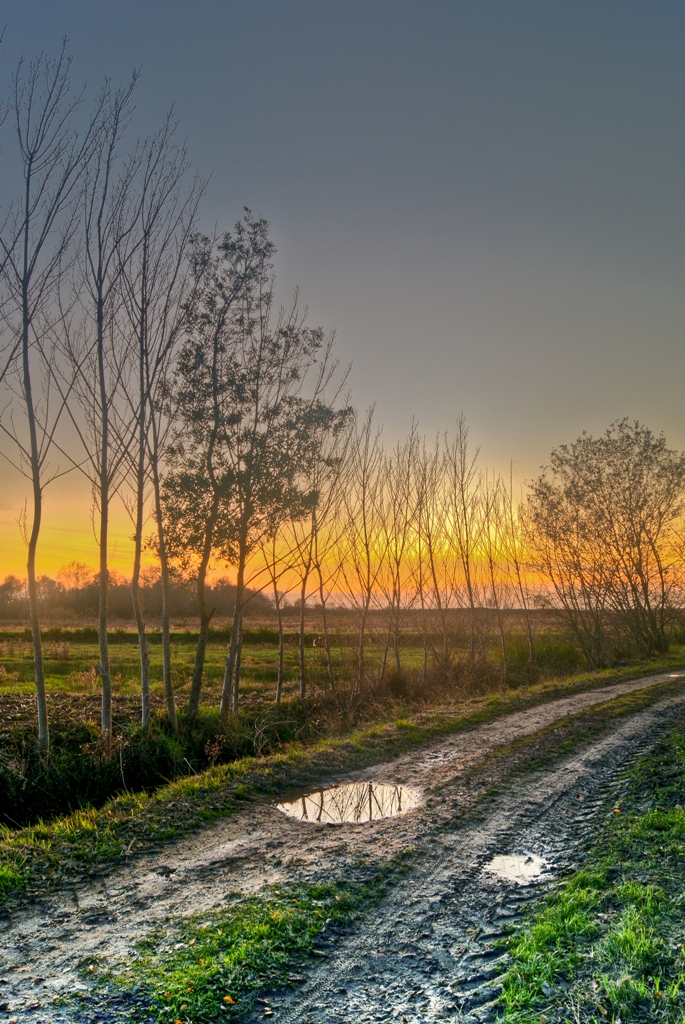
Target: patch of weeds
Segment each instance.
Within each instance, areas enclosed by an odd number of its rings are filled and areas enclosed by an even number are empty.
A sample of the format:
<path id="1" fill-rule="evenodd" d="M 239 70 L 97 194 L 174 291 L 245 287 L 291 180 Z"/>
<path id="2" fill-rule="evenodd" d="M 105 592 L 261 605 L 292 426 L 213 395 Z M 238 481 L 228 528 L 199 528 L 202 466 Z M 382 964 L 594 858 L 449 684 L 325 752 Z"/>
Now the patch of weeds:
<path id="1" fill-rule="evenodd" d="M 621 1021 L 633 1024 L 681 1024 L 685 1016 L 685 927 L 682 910 L 685 867 L 685 722 L 632 770 L 626 795 L 591 851 L 583 869 L 576 872 L 546 900 L 542 908 L 507 944 L 513 960 L 503 978 L 500 1020 L 509 1024 L 570 1024 L 577 1021 Z"/>
<path id="2" fill-rule="evenodd" d="M 382 898 L 388 887 L 408 869 L 408 855 L 380 865 L 357 867 L 357 881 L 271 886 L 251 896 L 235 899 L 227 908 L 180 920 L 154 933 L 138 944 L 137 954 L 125 969 L 112 971 L 104 977 L 119 991 L 142 993 L 149 1004 L 139 1011 L 132 1009 L 131 1020 L 209 1024 L 220 1019 L 238 1021 L 251 1012 L 260 998 L 265 1008 L 272 1003 L 272 991 L 295 986 L 303 979 L 294 974 L 325 953 L 315 947 L 336 931 L 346 929 Z"/>
<path id="3" fill-rule="evenodd" d="M 14 865 L 6 864 L 0 864 L 0 898 L 5 897 L 14 891 L 23 887 L 26 872 L 23 869 L 23 858 L 18 857 Z"/>

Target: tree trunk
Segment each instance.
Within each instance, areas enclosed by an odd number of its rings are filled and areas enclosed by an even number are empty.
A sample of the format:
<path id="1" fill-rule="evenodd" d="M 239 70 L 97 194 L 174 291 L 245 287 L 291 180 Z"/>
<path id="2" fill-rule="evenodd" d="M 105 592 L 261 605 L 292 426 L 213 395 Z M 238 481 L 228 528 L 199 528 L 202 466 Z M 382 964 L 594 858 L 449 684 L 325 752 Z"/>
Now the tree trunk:
<path id="1" fill-rule="evenodd" d="M 278 593 L 277 582 L 274 574 L 273 584 L 275 608 L 277 613 L 278 633 L 278 659 L 277 682 L 275 704 L 279 707 L 282 697 L 282 691 L 284 668 L 284 640 L 283 621 L 280 597 Z"/>
<path id="2" fill-rule="evenodd" d="M 232 706 L 232 710 L 234 714 L 238 714 L 239 702 L 239 692 L 242 648 L 243 618 L 242 606 L 241 607 L 238 625 L 238 640 L 235 663 L 233 683 Z"/>
<path id="3" fill-rule="evenodd" d="M 301 589 L 298 640 L 299 682 L 299 696 L 302 701 L 306 696 L 306 662 L 305 639 L 305 613 L 306 591 L 309 573 L 307 572 L 303 579 Z"/>
<path id="4" fill-rule="evenodd" d="M 327 616 L 326 605 L 323 587 L 323 579 L 320 566 L 317 562 L 317 570 L 319 582 L 319 592 L 322 611 L 322 620 L 324 637 L 324 641 L 327 663 L 327 668 L 329 683 L 331 691 L 335 691 L 335 680 L 332 659 L 330 640 L 327 623 Z"/>
<path id="5" fill-rule="evenodd" d="M 28 541 L 28 551 L 27 568 L 37 709 L 38 725 L 38 746 L 43 755 L 49 754 L 49 730 L 38 604 L 36 576 L 36 552 L 42 517 L 42 494 L 36 424 L 33 404 L 29 357 L 28 323 L 25 317 L 25 326 L 23 334 L 23 380 L 29 424 L 30 442 L 30 452 L 34 503 L 32 529 Z"/>
<path id="6" fill-rule="evenodd" d="M 390 649 L 391 635 L 390 627 L 389 626 L 385 639 L 379 675 L 379 686 L 384 682 L 388 658 L 388 654 Z"/>
<path id="7" fill-rule="evenodd" d="M 99 650 L 99 673 L 101 678 L 102 690 L 101 728 L 103 735 L 111 737 L 112 733 L 112 694 L 107 631 L 108 613 L 108 585 L 109 577 L 107 561 L 108 529 L 107 486 L 105 481 L 104 488 L 101 492 L 100 541 L 99 594 L 98 638 Z"/>
<path id="8" fill-rule="evenodd" d="M 235 715 L 238 711 L 239 701 L 240 667 L 242 639 L 242 620 L 243 610 L 245 565 L 247 556 L 247 540 L 244 534 L 240 537 L 239 546 L 238 571 L 236 585 L 236 594 L 229 649 L 225 668 L 220 709 L 220 714 L 223 720 L 228 716 L 230 709 Z"/>
<path id="9" fill-rule="evenodd" d="M 140 558 L 136 550 L 136 559 L 131 583 L 132 599 L 138 637 L 140 656 L 141 686 L 141 723 L 144 728 L 149 727 L 150 715 L 150 678 L 149 667 L 150 661 L 140 594 L 139 578 L 140 574 Z"/>
<path id="10" fill-rule="evenodd" d="M 206 600 L 206 576 L 211 554 L 214 528 L 218 507 L 218 499 L 215 498 L 207 525 L 203 552 L 197 578 L 197 598 L 200 617 L 200 630 L 196 652 L 190 695 L 187 712 L 188 718 L 193 721 L 197 716 L 199 709 L 205 659 L 209 628 L 215 609 L 209 609 Z"/>
<path id="11" fill-rule="evenodd" d="M 108 585 L 109 581 L 108 560 L 108 515 L 109 507 L 108 450 L 109 442 L 108 403 L 105 377 L 103 312 L 101 302 L 98 307 L 98 368 L 102 422 L 99 481 L 100 520 L 99 597 L 98 635 L 99 651 L 99 671 L 102 687 L 101 729 L 103 734 L 111 738 L 112 732 L 112 701 L 111 678 L 107 632 L 108 614 Z"/>
<path id="12" fill-rule="evenodd" d="M 238 626 L 239 612 L 238 608 L 237 591 L 234 605 L 228 652 L 225 666 L 220 709 L 220 715 L 222 719 L 226 718 L 230 710 L 232 697 L 234 668 L 236 659 L 238 643 Z"/>
<path id="13" fill-rule="evenodd" d="M 358 689 L 362 686 L 365 673 L 365 652 L 366 624 L 368 612 L 368 601 L 362 611 L 360 627 L 358 654 L 358 664 L 357 679 Z"/>
<path id="14" fill-rule="evenodd" d="M 135 546 L 133 571 L 131 582 L 132 601 L 138 636 L 140 656 L 141 686 L 141 723 L 144 729 L 148 727 L 150 719 L 150 689 L 149 654 L 140 594 L 140 577 L 142 553 L 142 543 L 144 504 L 145 462 L 145 432 L 144 428 L 145 412 L 145 401 L 142 386 L 141 389 L 141 408 L 140 413 L 138 459 L 136 487 L 136 509 L 134 542 Z"/>
<path id="15" fill-rule="evenodd" d="M 161 574 L 162 609 L 161 624 L 162 630 L 163 684 L 168 721 L 174 732 L 178 733 L 178 722 L 172 685 L 171 666 L 170 613 L 169 569 L 162 515 L 161 492 L 157 454 L 157 440 L 156 427 L 153 418 L 153 443 L 154 447 L 151 460 L 153 473 L 153 480 L 158 538 L 158 555 L 160 560 Z"/>
<path id="16" fill-rule="evenodd" d="M 139 643 L 141 682 L 141 723 L 144 729 L 148 727 L 150 719 L 150 688 L 149 655 L 145 629 L 140 590 L 140 576 L 142 555 L 145 481 L 146 436 L 147 410 L 145 362 L 145 316 L 141 315 L 139 328 L 138 375 L 139 393 L 138 424 L 138 445 L 136 475 L 136 503 L 134 533 L 134 562 L 131 583 L 132 601 Z M 147 262 L 144 258 L 142 270 L 142 290 L 145 295 L 146 289 Z"/>
<path id="17" fill-rule="evenodd" d="M 401 660 L 399 638 L 399 612 L 394 624 L 393 643 L 395 662 L 395 667 L 397 675 L 401 675 Z"/>

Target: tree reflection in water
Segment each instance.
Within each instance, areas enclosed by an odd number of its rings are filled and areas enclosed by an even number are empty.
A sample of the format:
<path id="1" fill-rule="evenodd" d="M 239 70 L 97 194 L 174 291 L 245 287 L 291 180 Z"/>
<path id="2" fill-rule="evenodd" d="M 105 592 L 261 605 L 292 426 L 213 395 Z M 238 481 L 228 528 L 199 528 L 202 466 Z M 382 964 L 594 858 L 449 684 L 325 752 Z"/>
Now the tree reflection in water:
<path id="1" fill-rule="evenodd" d="M 278 809 L 284 813 L 302 820 L 323 823 L 362 823 L 403 814 L 418 806 L 421 800 L 421 793 L 417 790 L 402 786 L 367 783 L 353 783 L 312 792 L 290 802 L 278 804 Z"/>

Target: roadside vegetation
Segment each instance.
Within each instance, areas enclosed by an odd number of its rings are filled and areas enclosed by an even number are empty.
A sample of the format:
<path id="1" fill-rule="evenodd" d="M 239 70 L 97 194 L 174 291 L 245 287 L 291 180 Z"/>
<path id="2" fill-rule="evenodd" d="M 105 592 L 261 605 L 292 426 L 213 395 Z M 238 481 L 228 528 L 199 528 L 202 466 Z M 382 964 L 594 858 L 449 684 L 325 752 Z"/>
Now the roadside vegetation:
<path id="1" fill-rule="evenodd" d="M 102 805 L 18 829 L 0 826 L 0 903 L 23 893 L 38 895 L 58 883 L 75 879 L 141 853 L 233 813 L 241 803 L 316 782 L 330 774 L 361 768 L 383 761 L 439 737 L 465 731 L 509 713 L 620 680 L 639 677 L 641 673 L 634 667 L 620 671 L 605 671 L 478 699 L 420 709 L 404 716 L 353 729 L 343 736 L 318 740 L 308 745 L 296 740 L 270 756 L 242 758 L 169 783 L 150 794 L 126 792 Z M 606 704 L 555 723 L 554 727 L 516 742 L 508 753 L 512 755 L 511 771 L 540 767 L 609 729 L 617 719 L 635 712 L 683 685 L 677 677 L 613 700 Z M 664 671 L 678 667 L 671 658 L 658 665 Z"/>
<path id="2" fill-rule="evenodd" d="M 371 410 L 353 406 L 332 331 L 310 324 L 299 294 L 278 302 L 269 222 L 246 209 L 236 223 L 205 237 L 198 229 L 204 190 L 171 114 L 145 139 L 134 125 L 138 72 L 121 88 L 108 80 L 94 99 L 75 85 L 66 42 L 58 55 L 19 63 L 0 120 L 17 192 L 0 189 L 0 429 L 3 456 L 26 477 L 30 499 L 17 519 L 27 555 L 26 580 L 7 576 L 0 590 L 0 783 L 0 898 L 42 889 L 230 814 L 238 801 L 335 770 L 369 764 L 431 739 L 578 689 L 677 667 L 685 660 L 685 457 L 640 423 L 619 419 L 596 439 L 586 434 L 551 451 L 550 464 L 518 499 L 510 475 L 483 469 L 463 416 L 433 440 L 413 425 L 407 437 L 387 444 Z M 323 915 L 353 914 L 363 890 L 331 888 L 316 895 L 291 896 L 299 910 L 247 901 L 220 929 L 214 914 L 207 957 L 220 953 L 225 973 L 197 975 L 198 1020 L 222 987 L 252 991 L 230 945 L 262 935 L 278 974 L 310 946 Z M 52 579 L 39 572 L 47 488 L 66 472 L 88 481 L 98 565 L 69 562 Z M 670 884 L 629 876 L 615 894 L 621 925 L 612 943 L 649 947 L 655 920 L 670 920 Z M 606 998 L 679 1005 L 673 966 L 660 974 L 629 953 L 630 979 L 596 980 Z M 130 518 L 133 554 L 128 578 L 112 575 L 110 524 L 117 503 Z M 640 703 L 617 703 L 603 723 L 574 720 L 565 739 L 571 745 Z M 178 949 L 170 1010 L 193 969 Z M 527 1013 L 521 1002 L 512 979 L 507 982 L 508 1013 Z M 159 964 L 152 952 L 140 962 L 154 991 Z M 600 867 L 581 892 L 610 883 Z M 258 942 L 248 971 L 260 972 Z"/>
<path id="3" fill-rule="evenodd" d="M 508 1024 L 571 1024 L 600 1021 L 681 1024 L 685 1011 L 685 929 L 683 925 L 682 900 L 685 860 L 685 722 L 633 769 L 625 791 L 583 866 L 544 902 L 523 930 L 512 938 L 509 948 L 513 961 L 503 979 L 502 1021 Z"/>
<path id="4" fill-rule="evenodd" d="M 139 725 L 134 638 L 122 632 L 113 636 L 111 665 L 113 672 L 113 735 L 103 739 L 98 726 L 98 681 L 94 668 L 95 644 L 76 643 L 65 630 L 46 649 L 45 671 L 48 703 L 53 719 L 52 751 L 48 760 L 41 755 L 36 741 L 31 676 L 31 645 L 19 639 L 0 642 L 0 669 L 6 676 L 0 687 L 0 823 L 14 829 L 101 807 L 108 799 L 140 792 L 150 794 L 172 781 L 247 757 L 261 757 L 291 748 L 342 739 L 352 731 L 434 714 L 445 714 L 445 727 L 461 717 L 470 697 L 493 695 L 486 705 L 492 709 L 526 705 L 564 689 L 564 678 L 579 689 L 590 679 L 604 676 L 573 673 L 579 655 L 569 641 L 549 631 L 539 631 L 535 666 L 528 665 L 523 635 L 509 637 L 511 676 L 506 687 L 501 684 L 496 657 L 467 690 L 442 676 L 421 678 L 421 647 L 404 647 L 406 673 L 368 681 L 363 691 L 350 682 L 331 691 L 325 684 L 325 658 L 313 644 L 318 634 L 308 634 L 307 667 L 313 681 L 309 696 L 303 700 L 298 695 L 299 646 L 297 633 L 287 637 L 287 671 L 280 704 L 273 704 L 274 663 L 280 656 L 267 627 L 244 636 L 243 673 L 244 700 L 238 713 L 222 718 L 213 700 L 222 688 L 222 644 L 215 639 L 207 646 L 205 699 L 192 719 L 181 716 L 177 732 L 170 728 L 165 712 L 159 645 L 156 664 L 151 658 L 151 718 L 146 728 Z M 606 679 L 660 671 L 685 659 L 676 645 L 669 654 L 612 670 Z M 193 635 L 173 641 L 178 664 L 193 663 Z M 343 634 L 334 637 L 336 665 L 343 664 L 355 639 Z M 188 694 L 191 684 L 187 674 L 177 680 L 176 695 Z M 546 688 L 533 683 L 540 676 L 550 683 Z"/>
<path id="5" fill-rule="evenodd" d="M 115 1003 L 133 1020 L 179 1020 L 200 1024 L 222 1017 L 239 1020 L 249 1019 L 256 1008 L 268 1015 L 277 1010 L 284 991 L 301 984 L 314 961 L 332 953 L 340 937 L 361 924 L 364 913 L 377 904 L 408 870 L 420 870 L 421 852 L 409 848 L 389 862 L 365 858 L 345 867 L 344 877 L 326 871 L 324 877 L 303 882 L 288 881 L 265 887 L 245 897 L 237 893 L 219 909 L 170 919 L 142 939 L 124 964 L 114 966 L 93 956 L 79 964 L 83 977 L 90 985 L 90 1005 Z M 570 716 L 497 752 L 465 778 L 464 784 L 477 790 L 485 802 L 508 777 L 555 763 L 579 745 L 607 733 L 613 724 L 671 693 L 682 691 L 682 682 L 669 681 L 651 690 L 639 690 Z M 257 795 L 267 785 L 319 774 L 335 753 L 331 746 L 306 753 L 297 762 L 273 761 L 252 766 L 253 773 L 243 776 L 248 785 L 235 785 L 236 801 Z M 395 753 L 406 746 L 410 723 L 402 722 L 384 735 L 369 730 L 357 737 L 357 747 L 337 751 L 345 763 L 362 764 L 382 752 L 388 742 Z M 487 705 L 467 718 L 451 723 L 453 728 L 467 728 L 492 715 L 493 707 Z M 164 796 L 173 796 L 184 817 L 193 811 L 193 794 L 181 800 L 176 786 Z M 432 729 L 416 724 L 413 740 L 425 738 Z M 171 817 L 171 801 L 160 809 Z M 479 800 L 469 812 L 478 812 Z M 195 795 L 203 801 L 200 788 Z"/>

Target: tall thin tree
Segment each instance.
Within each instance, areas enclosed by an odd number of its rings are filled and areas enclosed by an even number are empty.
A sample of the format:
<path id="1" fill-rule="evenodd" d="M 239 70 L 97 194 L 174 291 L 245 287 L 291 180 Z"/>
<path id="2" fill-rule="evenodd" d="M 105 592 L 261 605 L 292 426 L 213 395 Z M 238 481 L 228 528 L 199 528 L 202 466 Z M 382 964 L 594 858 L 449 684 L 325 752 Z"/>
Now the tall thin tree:
<path id="1" fill-rule="evenodd" d="M 17 468 L 31 481 L 32 501 L 22 519 L 27 549 L 27 572 L 38 719 L 38 744 L 43 753 L 49 750 L 49 733 L 36 574 L 36 556 L 42 521 L 44 488 L 57 472 L 49 462 L 65 407 L 64 395 L 58 396 L 55 404 L 53 330 L 59 317 L 58 288 L 74 252 L 76 228 L 75 202 L 81 178 L 101 131 L 102 100 L 80 133 L 74 122 L 84 94 L 71 92 L 71 63 L 65 39 L 60 55 L 54 60 L 43 54 L 27 65 L 22 58 L 14 75 L 9 106 L 22 182 L 21 193 L 9 205 L 0 226 L 0 270 L 6 293 L 2 314 L 10 339 L 3 370 L 6 382 L 11 378 L 26 424 L 23 432 L 12 418 L 2 420 L 2 430 L 15 443 L 18 456 Z"/>
<path id="2" fill-rule="evenodd" d="M 128 454 L 135 435 L 135 426 L 123 411 L 122 381 L 129 370 L 130 340 L 122 325 L 122 274 L 136 247 L 135 227 L 139 216 L 140 195 L 136 188 L 142 152 L 139 146 L 126 155 L 121 149 L 132 114 L 132 96 L 138 80 L 137 72 L 127 87 L 113 90 L 108 82 L 105 92 L 101 132 L 85 172 L 82 194 L 83 253 L 80 263 L 80 300 L 84 315 L 75 336 L 68 338 L 67 351 L 73 366 L 78 367 L 76 390 L 82 414 L 70 417 L 83 446 L 84 456 L 78 464 L 92 484 L 94 528 L 99 550 L 99 609 L 98 618 L 99 672 L 102 690 L 101 729 L 104 736 L 112 736 L 112 688 L 108 641 L 109 525 L 111 500 L 122 479 Z"/>
<path id="3" fill-rule="evenodd" d="M 134 527 L 134 561 L 131 583 L 132 599 L 139 641 L 141 669 L 141 724 L 148 725 L 150 716 L 150 686 L 149 657 L 140 587 L 147 492 L 151 483 L 155 507 L 159 512 L 160 494 L 160 465 L 165 439 L 172 422 L 169 413 L 169 369 L 188 318 L 187 308 L 192 302 L 193 279 L 187 259 L 203 185 L 197 176 L 185 190 L 183 184 L 190 168 L 186 148 L 175 143 L 176 124 L 170 112 L 160 130 L 144 143 L 139 175 L 140 203 L 133 258 L 124 260 L 122 278 L 123 295 L 135 354 L 135 369 L 128 394 L 129 411 L 136 424 L 136 436 L 131 452 L 130 469 L 133 497 L 127 504 Z M 169 605 L 169 570 L 162 516 L 158 514 L 155 547 L 161 566 L 163 681 L 168 720 L 175 731 L 178 725 L 172 686 Z"/>

